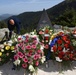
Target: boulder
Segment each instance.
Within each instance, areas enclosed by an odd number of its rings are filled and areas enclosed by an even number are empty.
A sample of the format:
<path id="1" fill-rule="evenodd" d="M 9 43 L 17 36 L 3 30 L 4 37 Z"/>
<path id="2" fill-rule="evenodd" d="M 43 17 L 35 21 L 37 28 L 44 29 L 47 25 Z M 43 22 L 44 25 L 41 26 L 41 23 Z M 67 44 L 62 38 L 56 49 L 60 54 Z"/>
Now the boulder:
<path id="1" fill-rule="evenodd" d="M 9 32 L 8 28 L 4 28 L 0 29 L 0 38 L 1 40 L 4 36 L 6 31 Z"/>

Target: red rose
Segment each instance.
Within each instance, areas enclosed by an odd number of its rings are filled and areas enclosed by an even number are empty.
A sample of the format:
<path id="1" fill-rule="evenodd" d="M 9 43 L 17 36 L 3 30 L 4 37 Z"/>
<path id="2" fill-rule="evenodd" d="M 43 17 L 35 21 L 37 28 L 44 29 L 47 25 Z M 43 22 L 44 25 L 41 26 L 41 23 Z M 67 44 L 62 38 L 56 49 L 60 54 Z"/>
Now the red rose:
<path id="1" fill-rule="evenodd" d="M 70 46 L 70 50 L 74 50 L 73 46 Z"/>
<path id="2" fill-rule="evenodd" d="M 57 49 L 56 46 L 53 46 L 54 53 L 55 52 L 56 52 Z"/>
<path id="3" fill-rule="evenodd" d="M 46 28 L 45 33 L 48 34 L 49 30 L 47 29 Z"/>
<path id="4" fill-rule="evenodd" d="M 63 57 L 65 53 L 62 51 L 60 52 L 59 52 L 58 56 L 59 58 L 63 58 Z"/>
<path id="5" fill-rule="evenodd" d="M 74 56 L 71 52 L 71 54 L 69 54 L 70 59 L 73 59 L 73 55 Z"/>
<path id="6" fill-rule="evenodd" d="M 68 44 L 70 44 L 70 40 L 66 40 L 64 41 Z"/>
<path id="7" fill-rule="evenodd" d="M 58 50 L 61 51 L 62 49 L 62 47 L 60 46 L 58 46 Z"/>
<path id="8" fill-rule="evenodd" d="M 64 47 L 67 48 L 70 46 L 68 44 L 64 44 Z"/>
<path id="9" fill-rule="evenodd" d="M 58 56 L 60 59 L 64 58 L 62 57 L 64 56 L 59 54 Z"/>
<path id="10" fill-rule="evenodd" d="M 47 36 L 43 38 L 46 40 L 49 40 L 49 37 Z"/>
<path id="11" fill-rule="evenodd" d="M 59 35 L 61 36 L 65 33 L 62 32 L 60 32 Z"/>
<path id="12" fill-rule="evenodd" d="M 68 39 L 66 35 L 61 37 L 63 38 L 62 39 L 65 41 Z"/>
<path id="13" fill-rule="evenodd" d="M 58 45 L 59 44 L 62 44 L 62 40 L 58 39 L 60 40 L 57 40 Z"/>

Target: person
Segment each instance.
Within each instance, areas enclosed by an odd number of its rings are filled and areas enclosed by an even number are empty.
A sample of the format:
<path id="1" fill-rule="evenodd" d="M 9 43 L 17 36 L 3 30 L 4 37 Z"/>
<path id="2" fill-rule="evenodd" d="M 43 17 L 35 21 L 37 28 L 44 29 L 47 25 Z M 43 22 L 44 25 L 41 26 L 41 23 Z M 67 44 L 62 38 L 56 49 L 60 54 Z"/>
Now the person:
<path id="1" fill-rule="evenodd" d="M 16 26 L 16 34 L 20 34 L 20 24 L 21 24 L 20 20 L 16 17 L 11 17 L 10 19 L 9 17 L 7 24 L 8 24 L 9 34 L 9 38 L 10 40 L 12 36 L 12 32 L 13 32 Z"/>

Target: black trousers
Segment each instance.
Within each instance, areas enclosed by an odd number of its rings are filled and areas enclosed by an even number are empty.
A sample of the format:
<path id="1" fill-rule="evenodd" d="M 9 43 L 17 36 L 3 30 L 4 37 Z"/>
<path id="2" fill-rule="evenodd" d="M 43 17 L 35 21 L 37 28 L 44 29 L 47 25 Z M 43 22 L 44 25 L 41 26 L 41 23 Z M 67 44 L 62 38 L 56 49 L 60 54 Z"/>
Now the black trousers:
<path id="1" fill-rule="evenodd" d="M 9 41 L 11 39 L 12 35 L 12 31 L 10 31 L 9 34 Z"/>

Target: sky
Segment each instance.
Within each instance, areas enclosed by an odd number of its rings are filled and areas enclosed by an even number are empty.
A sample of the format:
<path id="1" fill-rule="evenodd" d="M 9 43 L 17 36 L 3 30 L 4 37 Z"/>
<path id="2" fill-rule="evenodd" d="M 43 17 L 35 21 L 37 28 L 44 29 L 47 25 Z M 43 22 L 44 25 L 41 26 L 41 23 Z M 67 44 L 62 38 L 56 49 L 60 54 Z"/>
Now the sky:
<path id="1" fill-rule="evenodd" d="M 47 9 L 52 7 L 65 0 L 0 0 L 0 15 L 5 14 L 11 14 L 16 15 L 20 14 L 24 12 L 29 12 L 34 11 L 32 12 L 39 11 L 40 11 L 44 9 L 44 8 Z"/>

